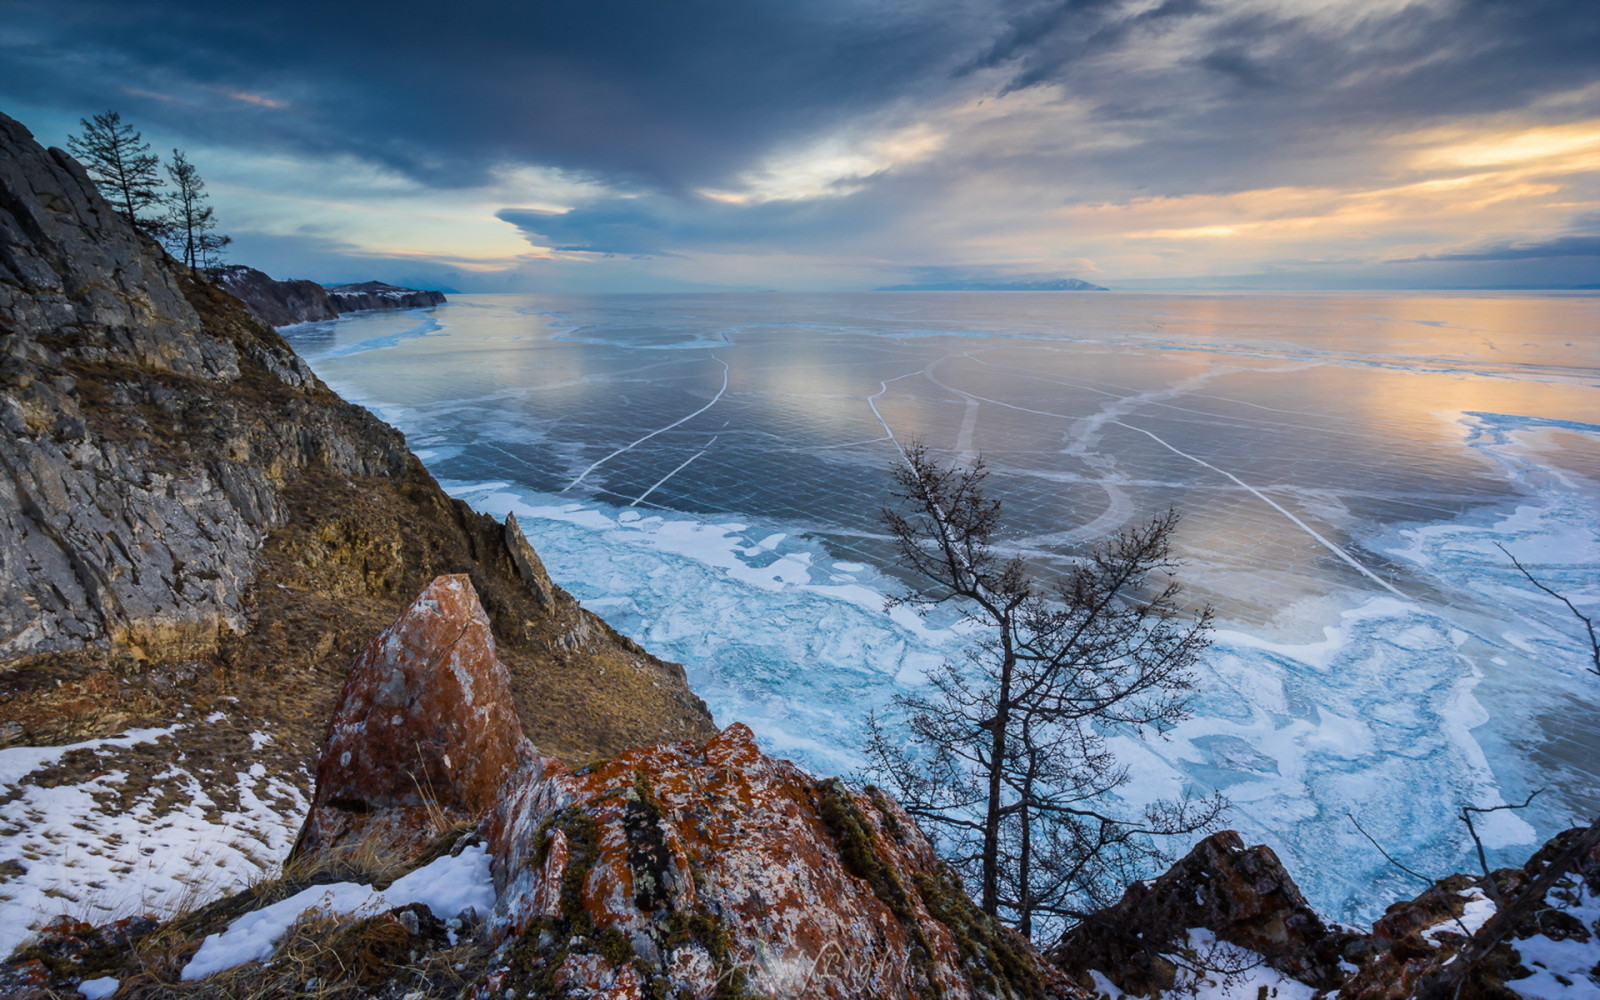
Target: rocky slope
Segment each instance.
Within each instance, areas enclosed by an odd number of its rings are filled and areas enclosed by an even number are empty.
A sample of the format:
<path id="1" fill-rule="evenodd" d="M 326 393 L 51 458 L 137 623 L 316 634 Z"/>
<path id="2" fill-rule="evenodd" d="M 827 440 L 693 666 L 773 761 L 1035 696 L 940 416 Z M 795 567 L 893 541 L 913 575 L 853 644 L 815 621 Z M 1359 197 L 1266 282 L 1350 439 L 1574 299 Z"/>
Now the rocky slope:
<path id="1" fill-rule="evenodd" d="M 375 281 L 326 287 L 305 279 L 276 280 L 256 269 L 241 265 L 228 265 L 209 269 L 205 272 L 208 279 L 240 300 L 257 318 L 274 327 L 332 319 L 343 313 L 375 309 L 403 309 L 427 307 L 443 303 L 446 297 L 440 292 L 402 288 Z"/>
<path id="2" fill-rule="evenodd" d="M 712 735 L 711 719 L 676 665 L 652 658 L 552 585 L 514 522 L 498 523 L 445 496 L 393 429 L 330 392 L 279 337 L 226 293 L 192 276 L 110 210 L 76 162 L 58 150 L 44 151 L 20 124 L 0 115 L 0 745 L 58 745 L 150 726 L 153 735 L 60 755 L 0 787 L 0 905 L 48 865 L 49 841 L 8 852 L 48 816 L 28 790 L 93 779 L 101 792 L 76 827 L 145 814 L 152 826 L 193 802 L 214 823 L 309 792 L 308 772 L 351 657 L 438 573 L 470 576 L 497 633 L 523 725 L 545 752 L 580 762 L 652 741 Z"/>
<path id="3" fill-rule="evenodd" d="M 119 996 L 329 996 L 653 998 L 784 998 L 788 1000 L 1077 997 L 1082 995 L 1022 939 L 979 914 L 905 812 L 881 795 L 810 775 L 761 753 L 746 727 L 735 724 L 716 736 L 632 750 L 578 771 L 538 752 L 523 737 L 487 618 L 467 576 L 441 576 L 355 660 L 319 761 L 316 797 L 285 878 L 160 928 L 146 921 L 95 931 L 67 920 L 15 959 L 0 987 L 68 989 L 90 979 L 120 988 Z M 387 943 L 378 975 L 359 958 L 376 937 Z M 317 937 L 345 942 L 337 964 L 311 946 Z"/>
<path id="4" fill-rule="evenodd" d="M 1593 996 L 1600 974 L 1600 823 L 1558 836 L 1523 867 L 1479 880 L 1456 875 L 1391 908 L 1367 933 L 1328 925 L 1312 912 L 1273 853 L 1224 831 L 1206 839 L 1162 877 L 1132 886 L 1117 905 L 1085 917 L 1047 956 L 978 912 L 903 809 L 876 790 L 813 777 L 761 753 L 747 729 L 735 724 L 713 738 L 642 747 L 579 770 L 539 753 L 523 734 L 488 619 L 467 576 L 440 576 L 354 662 L 319 759 L 315 800 L 283 876 L 168 923 L 136 917 L 97 927 L 64 916 L 0 970 L 0 991 L 24 999 L 74 991 L 123 997 L 577 998 L 581 1000 L 946 998 L 1231 997 L 1368 1000 Z"/>
<path id="5" fill-rule="evenodd" d="M 1555 836 L 1520 869 L 1503 869 L 1486 876 L 1452 875 L 1428 887 L 1417 898 L 1393 903 L 1368 931 L 1327 924 L 1308 905 L 1269 847 L 1246 848 L 1231 831 L 1210 836 L 1159 878 L 1131 886 L 1117 905 L 1087 916 L 1050 951 L 1052 961 L 1082 986 L 1146 997 L 1191 995 L 1336 997 L 1342 1000 L 1454 1000 L 1458 998 L 1580 998 L 1600 995 L 1600 821 Z"/>

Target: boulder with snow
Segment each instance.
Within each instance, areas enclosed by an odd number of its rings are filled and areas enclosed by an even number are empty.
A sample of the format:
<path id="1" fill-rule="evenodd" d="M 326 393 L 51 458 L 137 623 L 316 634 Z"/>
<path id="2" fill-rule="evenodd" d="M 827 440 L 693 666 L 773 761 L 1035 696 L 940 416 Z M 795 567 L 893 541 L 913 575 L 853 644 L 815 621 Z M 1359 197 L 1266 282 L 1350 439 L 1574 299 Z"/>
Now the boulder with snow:
<path id="1" fill-rule="evenodd" d="M 1223 830 L 1204 839 L 1162 876 L 1130 886 L 1119 903 L 1090 915 L 1069 931 L 1052 951 L 1052 960 L 1086 984 L 1097 971 L 1126 993 L 1151 996 L 1173 987 L 1180 980 L 1181 953 L 1195 951 L 1193 932 L 1253 954 L 1279 972 L 1316 988 L 1329 989 L 1340 984 L 1342 951 L 1359 936 L 1329 926 L 1311 908 L 1271 848 L 1263 845 L 1246 848 L 1237 833 Z"/>

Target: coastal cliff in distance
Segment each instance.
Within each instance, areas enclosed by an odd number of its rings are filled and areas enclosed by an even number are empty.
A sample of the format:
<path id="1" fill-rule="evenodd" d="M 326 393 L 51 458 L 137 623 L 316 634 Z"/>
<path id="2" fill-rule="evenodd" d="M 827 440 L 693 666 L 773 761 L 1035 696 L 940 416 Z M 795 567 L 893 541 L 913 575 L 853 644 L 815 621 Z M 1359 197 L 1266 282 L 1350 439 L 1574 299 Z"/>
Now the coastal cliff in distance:
<path id="1" fill-rule="evenodd" d="M 0 746 L 62 744 L 225 709 L 236 725 L 212 727 L 210 750 L 184 749 L 208 794 L 205 774 L 266 759 L 302 788 L 351 656 L 439 573 L 466 573 L 481 594 L 500 641 L 524 725 L 543 751 L 581 761 L 647 742 L 713 734 L 712 720 L 676 665 L 653 658 L 552 584 L 513 520 L 499 524 L 444 494 L 395 430 L 329 391 L 273 330 L 247 313 L 235 298 L 190 273 L 112 211 L 77 162 L 59 150 L 43 150 L 21 124 L 0 115 Z M 272 751 L 251 755 L 251 727 L 270 735 Z"/>
<path id="2" fill-rule="evenodd" d="M 333 319 L 344 313 L 377 309 L 399 309 L 422 308 L 446 302 L 444 294 L 436 291 L 401 288 L 378 281 L 328 286 L 304 279 L 276 280 L 259 270 L 241 265 L 225 265 L 205 270 L 206 278 L 241 301 L 257 318 L 273 327 Z"/>
<path id="3" fill-rule="evenodd" d="M 953 280 L 885 286 L 876 290 L 883 291 L 968 291 L 991 292 L 1049 292 L 1108 291 L 1105 287 L 1075 278 L 1056 278 L 1052 279 L 1005 281 L 983 280 Z"/>

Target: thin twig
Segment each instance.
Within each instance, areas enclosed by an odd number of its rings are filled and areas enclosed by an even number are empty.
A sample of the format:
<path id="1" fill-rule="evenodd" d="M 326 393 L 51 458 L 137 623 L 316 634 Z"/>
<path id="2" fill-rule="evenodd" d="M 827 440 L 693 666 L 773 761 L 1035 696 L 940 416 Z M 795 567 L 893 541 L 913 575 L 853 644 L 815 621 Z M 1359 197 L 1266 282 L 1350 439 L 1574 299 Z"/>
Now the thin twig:
<path id="1" fill-rule="evenodd" d="M 1540 590 L 1562 602 L 1574 616 L 1583 623 L 1587 630 L 1593 665 L 1588 670 L 1600 676 L 1600 639 L 1597 635 L 1596 627 L 1593 619 L 1583 613 L 1564 595 L 1541 582 L 1513 555 L 1500 542 L 1495 542 L 1496 547 L 1500 549 L 1527 580 Z"/>
<path id="2" fill-rule="evenodd" d="M 1471 813 L 1488 813 L 1503 810 L 1520 810 L 1528 807 L 1537 795 L 1547 790 L 1540 788 L 1530 793 L 1522 804 L 1504 804 L 1488 807 L 1462 806 L 1461 816 L 1475 845 L 1480 867 L 1485 877 L 1484 889 L 1499 910 L 1502 903 L 1487 863 L 1485 848 L 1475 829 Z"/>

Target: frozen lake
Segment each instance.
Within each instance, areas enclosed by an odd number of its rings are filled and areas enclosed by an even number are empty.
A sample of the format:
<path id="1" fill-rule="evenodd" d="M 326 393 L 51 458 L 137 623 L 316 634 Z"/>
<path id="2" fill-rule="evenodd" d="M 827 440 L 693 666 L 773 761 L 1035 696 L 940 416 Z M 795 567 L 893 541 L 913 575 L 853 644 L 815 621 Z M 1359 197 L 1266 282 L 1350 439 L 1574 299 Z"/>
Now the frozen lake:
<path id="1" fill-rule="evenodd" d="M 1575 618 L 1517 574 L 1498 544 L 1592 614 L 1600 607 L 1600 299 L 1590 296 L 876 293 L 852 295 L 458 296 L 434 311 L 366 314 L 285 331 L 330 385 L 399 426 L 445 485 L 483 511 L 516 512 L 557 581 L 658 654 L 682 661 L 720 722 L 747 721 L 768 749 L 823 772 L 852 771 L 862 718 L 961 646 L 956 632 L 883 609 L 890 555 L 877 522 L 897 445 L 918 437 L 947 458 L 985 457 L 1009 522 L 1006 541 L 1048 570 L 1082 546 L 1173 505 L 1183 514 L 1178 543 L 1191 598 L 1215 604 L 1222 627 L 1205 663 L 1196 717 L 1163 742 L 1118 741 L 1138 777 L 1129 798 L 1221 787 L 1236 804 L 1226 823 L 1276 846 L 1316 904 L 1337 917 L 1369 916 L 1372 901 L 1415 892 L 1355 830 L 1350 813 L 1412 868 L 1439 875 L 1470 865 L 1459 806 L 1500 804 L 1548 788 L 1527 812 L 1494 814 L 1486 839 L 1510 860 L 1556 830 L 1600 811 L 1600 687 Z"/>

